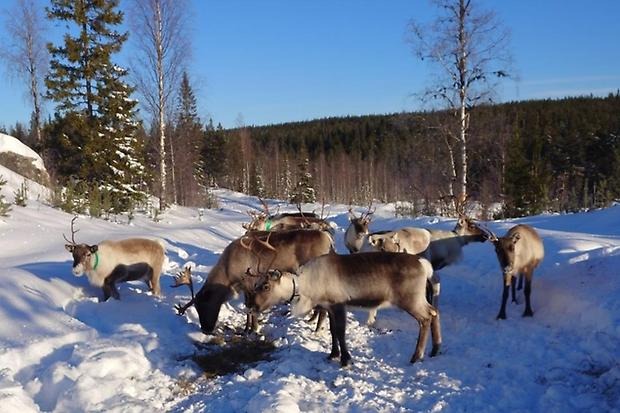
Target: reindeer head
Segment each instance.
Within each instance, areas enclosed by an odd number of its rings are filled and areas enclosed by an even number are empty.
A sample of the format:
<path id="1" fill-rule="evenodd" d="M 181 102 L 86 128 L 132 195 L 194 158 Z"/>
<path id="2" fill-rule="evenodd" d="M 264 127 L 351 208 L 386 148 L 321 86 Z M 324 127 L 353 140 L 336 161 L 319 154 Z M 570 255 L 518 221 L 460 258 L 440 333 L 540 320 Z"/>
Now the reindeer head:
<path id="1" fill-rule="evenodd" d="M 480 241 L 485 241 L 491 239 L 492 233 L 487 229 L 481 225 L 477 223 L 471 218 L 461 213 L 458 219 L 453 230 L 457 235 L 462 236 L 471 236 L 475 237 Z"/>
<path id="2" fill-rule="evenodd" d="M 373 246 L 376 250 L 386 252 L 401 252 L 401 248 L 399 236 L 397 232 L 392 233 L 387 235 L 387 236 L 382 234 L 370 235 L 368 239 L 369 244 Z"/>
<path id="3" fill-rule="evenodd" d="M 90 266 L 92 268 L 90 264 L 92 255 L 96 253 L 98 249 L 98 245 L 76 244 L 74 237 L 79 230 L 74 230 L 74 223 L 78 216 L 75 216 L 71 222 L 71 241 L 63 234 L 64 239 L 70 244 L 65 244 L 65 249 L 73 255 L 73 260 L 72 271 L 74 275 L 79 276 L 83 275 L 84 271 Z"/>
<path id="4" fill-rule="evenodd" d="M 351 224 L 354 228 L 356 233 L 359 235 L 363 234 L 364 235 L 368 234 L 369 226 L 372 219 L 371 216 L 375 211 L 375 209 L 372 209 L 372 204 L 370 204 L 367 210 L 358 217 L 355 214 L 352 210 L 352 208 L 349 208 L 349 217 Z"/>
<path id="5" fill-rule="evenodd" d="M 283 301 L 292 299 L 295 292 L 293 288 L 289 284 L 285 285 L 282 280 L 283 273 L 277 269 L 268 271 L 264 273 L 257 273 L 248 269 L 246 274 L 251 284 L 248 305 L 252 311 L 262 312 Z"/>
<path id="6" fill-rule="evenodd" d="M 498 238 L 494 236 L 494 239 L 490 239 L 494 245 L 496 254 L 501 267 L 504 274 L 508 274 L 512 273 L 516 254 L 516 245 L 521 238 L 520 234 L 518 232 L 510 236 L 506 236 Z"/>

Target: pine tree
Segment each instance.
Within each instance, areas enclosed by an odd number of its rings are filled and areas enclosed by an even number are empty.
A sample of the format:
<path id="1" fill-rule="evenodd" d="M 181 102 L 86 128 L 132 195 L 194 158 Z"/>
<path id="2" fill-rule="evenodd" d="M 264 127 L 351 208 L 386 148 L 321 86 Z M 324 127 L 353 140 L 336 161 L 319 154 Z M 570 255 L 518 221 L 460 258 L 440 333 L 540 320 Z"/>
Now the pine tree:
<path id="1" fill-rule="evenodd" d="M 99 89 L 105 97 L 101 109 L 102 114 L 101 121 L 107 143 L 116 149 L 116 156 L 109 156 L 110 163 L 108 171 L 109 175 L 103 185 L 110 191 L 113 208 L 113 213 L 128 210 L 134 205 L 144 202 L 147 195 L 147 183 L 150 179 L 150 175 L 146 169 L 146 153 L 144 140 L 139 137 L 137 132 L 139 125 L 136 119 L 136 109 L 137 101 L 130 98 L 133 89 L 122 80 L 127 74 L 127 70 L 117 66 L 112 65 L 104 73 L 99 83 Z M 102 139 L 98 139 L 94 142 L 106 142 Z"/>
<path id="2" fill-rule="evenodd" d="M 48 91 L 47 96 L 57 104 L 54 122 L 48 127 L 49 137 L 48 152 L 58 161 L 57 172 L 66 180 L 71 176 L 88 183 L 88 187 L 98 186 L 102 190 L 110 191 L 114 213 L 127 209 L 144 198 L 147 176 L 144 164 L 144 145 L 136 138 L 135 101 L 129 98 L 133 90 L 123 80 L 128 71 L 112 63 L 112 56 L 120 50 L 127 37 L 127 33 L 120 33 L 113 28 L 123 23 L 123 13 L 117 10 L 120 1 L 52 0 L 47 12 L 50 19 L 62 21 L 68 25 L 62 46 L 48 45 L 51 56 L 50 71 L 46 79 Z M 70 27 L 78 31 L 73 36 Z"/>
<path id="3" fill-rule="evenodd" d="M 293 188 L 292 179 L 292 175 L 289 162 L 288 157 L 285 157 L 284 162 L 284 170 L 281 175 L 279 189 L 280 187 L 281 194 L 276 194 L 284 199 L 290 199 L 292 195 L 292 186 Z"/>
<path id="4" fill-rule="evenodd" d="M 263 199 L 266 195 L 266 191 L 264 183 L 263 171 L 260 165 L 254 165 L 252 171 L 250 185 L 250 189 L 249 194 Z"/>
<path id="5" fill-rule="evenodd" d="M 227 146 L 222 125 L 220 124 L 214 127 L 211 118 L 203 135 L 202 142 L 200 143 L 199 158 L 196 164 L 194 173 L 198 182 L 201 187 L 205 188 L 222 185 L 226 177 L 228 165 L 226 151 Z"/>
<path id="6" fill-rule="evenodd" d="M 177 110 L 175 130 L 171 136 L 174 148 L 172 163 L 175 177 L 174 192 L 178 194 L 178 202 L 182 205 L 196 204 L 197 200 L 196 195 L 199 185 L 194 172 L 199 162 L 201 141 L 203 136 L 201 121 L 197 113 L 197 101 L 186 72 L 184 72 L 181 80 Z"/>
<path id="7" fill-rule="evenodd" d="M 8 217 L 10 210 L 11 212 L 11 208 L 9 203 L 5 202 L 4 197 L 4 196 L 1 192 L 2 188 L 7 182 L 0 174 L 0 217 Z"/>
<path id="8" fill-rule="evenodd" d="M 291 198 L 289 202 L 297 204 L 307 203 L 316 201 L 316 194 L 313 185 L 313 178 L 310 170 L 309 159 L 305 157 L 299 162 L 298 173 L 298 178 L 297 183 Z"/>

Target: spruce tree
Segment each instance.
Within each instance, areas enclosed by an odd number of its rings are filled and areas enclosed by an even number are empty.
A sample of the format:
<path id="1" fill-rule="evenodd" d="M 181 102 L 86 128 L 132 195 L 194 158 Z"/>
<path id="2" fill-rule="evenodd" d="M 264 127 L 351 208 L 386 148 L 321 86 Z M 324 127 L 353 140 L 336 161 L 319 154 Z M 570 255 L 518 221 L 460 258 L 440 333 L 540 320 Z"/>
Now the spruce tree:
<path id="1" fill-rule="evenodd" d="M 299 163 L 297 184 L 293 192 L 290 202 L 296 204 L 307 203 L 316 201 L 316 194 L 313 185 L 313 178 L 310 169 L 309 160 L 307 157 L 303 157 Z"/>
<path id="2" fill-rule="evenodd" d="M 89 188 L 95 186 L 111 192 L 114 212 L 120 212 L 144 198 L 146 179 L 144 163 L 143 144 L 136 139 L 135 102 L 129 98 L 133 90 L 123 80 L 128 71 L 112 63 L 112 56 L 120 50 L 128 35 L 113 29 L 123 22 L 123 13 L 117 10 L 119 1 L 51 0 L 51 6 L 46 9 L 50 19 L 65 22 L 67 26 L 63 45 L 47 44 L 51 55 L 50 71 L 46 79 L 47 97 L 56 102 L 55 120 L 49 127 L 49 145 L 47 149 L 58 162 L 57 172 L 66 180 L 71 176 L 87 183 Z"/>
<path id="3" fill-rule="evenodd" d="M 197 112 L 197 101 L 188 76 L 184 71 L 180 84 L 175 129 L 172 137 L 174 148 L 174 157 L 173 164 L 175 167 L 175 192 L 179 194 L 178 202 L 183 205 L 187 205 L 196 204 L 196 195 L 199 185 L 198 181 L 194 172 L 199 164 L 201 144 L 203 134 L 201 122 Z"/>
<path id="4" fill-rule="evenodd" d="M 224 131 L 221 123 L 214 127 L 211 118 L 203 134 L 202 141 L 200 144 L 199 158 L 195 167 L 194 173 L 200 185 L 205 188 L 222 185 L 226 177 L 228 166 L 226 138 L 224 136 Z"/>
<path id="5" fill-rule="evenodd" d="M 5 202 L 5 199 L 1 192 L 2 188 L 7 182 L 0 174 L 0 217 L 8 217 L 11 210 L 10 203 Z"/>

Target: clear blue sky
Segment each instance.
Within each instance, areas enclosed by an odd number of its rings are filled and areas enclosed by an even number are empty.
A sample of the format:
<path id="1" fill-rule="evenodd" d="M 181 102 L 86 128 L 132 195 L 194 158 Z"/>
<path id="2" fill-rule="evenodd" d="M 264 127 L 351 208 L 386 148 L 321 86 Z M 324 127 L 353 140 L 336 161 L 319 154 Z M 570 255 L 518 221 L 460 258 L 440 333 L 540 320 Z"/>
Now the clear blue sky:
<path id="1" fill-rule="evenodd" d="M 415 59 L 404 39 L 407 22 L 412 18 L 424 21 L 432 18 L 435 10 L 428 0 L 320 0 L 306 1 L 282 0 L 191 0 L 192 16 L 190 30 L 193 46 L 190 72 L 199 101 L 199 112 L 205 122 L 209 117 L 227 127 L 235 127 L 240 117 L 247 126 L 311 119 L 319 117 L 412 111 L 421 107 L 411 95 L 423 89 L 427 81 L 430 67 Z M 589 94 L 603 95 L 620 88 L 620 0 L 577 1 L 573 0 L 482 0 L 482 6 L 494 9 L 512 33 L 512 50 L 520 82 L 509 81 L 498 91 L 501 101 Z M 4 75 L 0 92 L 0 126 L 29 120 L 30 108 L 21 83 L 7 80 Z M 1 0 L 2 8 L 8 7 L 13 0 Z M 131 53 L 129 45 L 123 53 Z M 0 42 L 6 34 L 0 33 Z"/>

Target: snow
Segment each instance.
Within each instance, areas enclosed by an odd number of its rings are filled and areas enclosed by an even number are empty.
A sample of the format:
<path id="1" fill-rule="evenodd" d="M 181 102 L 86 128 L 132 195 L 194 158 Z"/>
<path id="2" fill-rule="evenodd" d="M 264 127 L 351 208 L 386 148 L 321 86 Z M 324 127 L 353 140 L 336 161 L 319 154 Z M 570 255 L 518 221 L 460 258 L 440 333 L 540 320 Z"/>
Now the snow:
<path id="1" fill-rule="evenodd" d="M 34 166 L 38 169 L 45 171 L 44 163 L 41 157 L 33 150 L 14 137 L 1 133 L 0 134 L 0 152 L 11 152 L 28 158 L 32 158 L 32 162 Z"/>
<path id="2" fill-rule="evenodd" d="M 466 245 L 462 262 L 442 270 L 441 320 L 444 344 L 442 354 L 410 365 L 418 328 L 412 317 L 396 309 L 380 310 L 375 328 L 365 326 L 366 313 L 358 309 L 348 312 L 347 338 L 354 365 L 341 369 L 338 362 L 326 360 L 331 340 L 326 327 L 316 335 L 311 324 L 288 315 L 284 305 L 263 316 L 261 332 L 278 347 L 269 360 L 246 366 L 241 372 L 207 379 L 190 357 L 206 350 L 195 343 L 209 338 L 200 333 L 197 315 L 192 307 L 183 318 L 175 314 L 174 305 L 189 300 L 189 290 L 171 288 L 174 274 L 184 265 L 191 265 L 199 289 L 227 243 L 242 234 L 247 210 L 261 205 L 255 198 L 219 189 L 220 210 L 198 210 L 178 207 L 165 212 L 158 223 L 138 214 L 129 225 L 82 217 L 77 220 L 77 241 L 90 243 L 133 236 L 164 239 L 169 263 L 162 280 L 163 299 L 152 297 L 143 283 L 120 284 L 121 299 L 100 303 L 101 291 L 71 274 L 71 258 L 64 248 L 63 233 L 69 234 L 71 216 L 32 198 L 25 208 L 14 206 L 10 217 L 0 220 L 0 404 L 2 412 L 133 411 L 209 412 L 402 411 L 455 412 L 536 411 L 559 412 L 577 411 L 620 412 L 620 206 L 587 213 L 564 215 L 546 215 L 488 223 L 489 228 L 500 235 L 517 222 L 535 225 L 543 239 L 547 256 L 534 275 L 532 295 L 533 318 L 521 318 L 524 302 L 507 306 L 507 320 L 495 320 L 501 297 L 501 275 L 491 244 Z M 394 218 L 394 205 L 378 205 L 371 230 L 411 226 L 451 229 L 455 220 L 440 217 Z M 218 335 L 243 326 L 245 315 L 241 297 L 223 306 L 218 324 Z M 343 234 L 348 222 L 346 205 L 333 205 L 328 209 L 335 226 L 336 249 L 344 254 Z M 11 194 L 23 180 L 15 178 L 5 188 Z"/>

